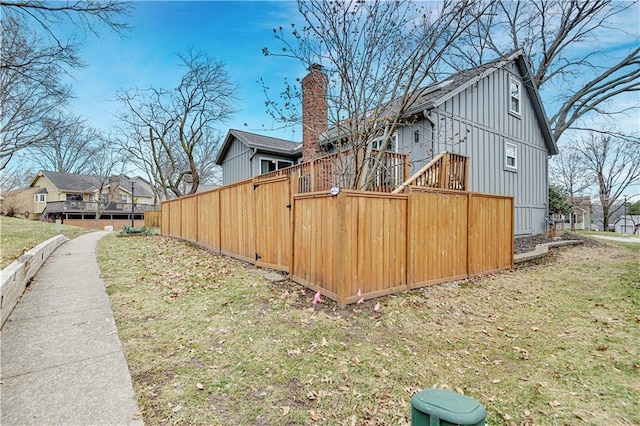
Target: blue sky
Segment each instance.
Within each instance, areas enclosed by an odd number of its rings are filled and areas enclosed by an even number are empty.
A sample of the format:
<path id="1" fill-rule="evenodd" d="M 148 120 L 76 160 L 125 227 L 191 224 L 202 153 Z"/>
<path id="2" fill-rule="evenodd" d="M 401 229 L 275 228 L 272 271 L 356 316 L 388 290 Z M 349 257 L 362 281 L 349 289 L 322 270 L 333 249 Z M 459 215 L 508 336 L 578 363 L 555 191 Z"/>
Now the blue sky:
<path id="1" fill-rule="evenodd" d="M 290 23 L 298 17 L 295 2 L 278 2 L 268 1 L 254 2 L 238 1 L 232 2 L 210 1 L 176 2 L 137 1 L 128 22 L 132 27 L 125 37 L 103 30 L 98 37 L 88 36 L 83 46 L 82 55 L 87 67 L 73 72 L 72 84 L 76 95 L 71 106 L 76 113 L 87 117 L 89 124 L 106 131 L 118 122 L 112 117 L 122 106 L 113 100 L 117 89 L 157 87 L 170 89 L 176 86 L 184 72 L 176 55 L 190 48 L 203 51 L 225 62 L 229 73 L 239 89 L 237 106 L 239 110 L 232 119 L 218 126 L 223 133 L 232 128 L 261 132 L 278 126 L 265 111 L 265 96 L 258 80 L 262 77 L 276 94 L 283 86 L 284 78 L 294 79 L 303 76 L 307 72 L 299 62 L 282 58 L 264 57 L 261 48 L 279 46 L 273 35 L 273 28 Z M 299 129 L 295 132 L 290 129 L 264 132 L 272 136 L 299 141 L 301 137 Z"/>
<path id="2" fill-rule="evenodd" d="M 191 47 L 205 52 L 225 62 L 230 74 L 239 87 L 238 111 L 230 121 L 220 124 L 220 129 L 224 134 L 230 128 L 237 128 L 297 141 L 301 139 L 300 128 L 266 131 L 280 126 L 265 112 L 265 96 L 258 80 L 262 77 L 271 89 L 271 95 L 276 96 L 283 87 L 284 77 L 292 81 L 306 73 L 301 63 L 279 57 L 263 57 L 262 47 L 281 48 L 280 44 L 273 36 L 273 28 L 301 20 L 294 1 L 136 1 L 131 16 L 126 20 L 132 27 L 124 39 L 104 28 L 97 38 L 91 35 L 87 36 L 81 53 L 88 67 L 73 71 L 71 83 L 77 96 L 70 106 L 76 113 L 87 117 L 89 124 L 108 132 L 118 121 L 112 116 L 122 107 L 113 100 L 117 89 L 157 87 L 170 89 L 175 87 L 184 71 L 176 55 Z M 616 16 L 615 29 L 601 33 L 599 42 L 609 47 L 612 53 L 621 48 L 627 51 L 632 43 L 637 43 L 640 31 L 640 8 L 637 3 L 627 14 Z M 637 131 L 640 125 L 637 109 L 633 114 L 616 118 L 621 127 Z M 613 107 L 626 107 L 640 102 L 638 93 L 620 97 Z M 553 88 L 549 87 L 548 93 L 542 95 L 548 111 L 555 109 L 549 103 L 553 97 Z M 595 46 L 588 45 L 581 48 L 591 49 Z"/>

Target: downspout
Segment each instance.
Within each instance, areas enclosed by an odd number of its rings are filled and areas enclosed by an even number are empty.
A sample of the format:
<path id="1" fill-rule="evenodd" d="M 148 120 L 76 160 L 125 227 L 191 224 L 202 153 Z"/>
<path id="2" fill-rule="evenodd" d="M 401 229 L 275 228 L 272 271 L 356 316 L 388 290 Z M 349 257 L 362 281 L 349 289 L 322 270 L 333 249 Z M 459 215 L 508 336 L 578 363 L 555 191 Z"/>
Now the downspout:
<path id="1" fill-rule="evenodd" d="M 435 151 L 434 142 L 434 136 L 436 128 L 436 124 L 435 120 L 431 117 L 431 113 L 433 109 L 433 106 L 429 107 L 431 108 L 423 110 L 423 115 L 428 122 L 429 122 L 431 126 L 430 139 L 431 158 L 433 159 L 436 155 Z"/>

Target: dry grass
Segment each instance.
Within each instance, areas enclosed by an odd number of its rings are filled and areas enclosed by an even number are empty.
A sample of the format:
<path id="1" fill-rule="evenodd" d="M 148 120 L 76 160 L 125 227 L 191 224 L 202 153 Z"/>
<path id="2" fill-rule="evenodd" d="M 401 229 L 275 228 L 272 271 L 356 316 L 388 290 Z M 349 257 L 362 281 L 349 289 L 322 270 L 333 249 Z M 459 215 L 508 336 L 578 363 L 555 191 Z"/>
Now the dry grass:
<path id="1" fill-rule="evenodd" d="M 3 216 L 0 216 L 0 269 L 4 268 L 20 257 L 24 253 L 39 244 L 57 235 L 55 228 L 55 224 L 51 223 Z M 88 232 L 92 230 L 73 226 L 61 225 L 61 233 L 71 239 Z"/>
<path id="2" fill-rule="evenodd" d="M 405 424 L 410 421 L 410 398 L 415 392 L 428 387 L 445 387 L 479 399 L 489 409 L 488 424 L 620 424 L 640 424 L 639 342 L 640 338 L 640 268 L 638 252 L 615 246 L 567 248 L 546 264 L 470 282 L 437 286 L 381 299 L 381 310 L 373 311 L 375 300 L 341 310 L 329 300 L 313 307 L 311 292 L 291 283 L 268 284 L 257 269 L 240 262 L 215 256 L 190 245 L 162 237 L 138 238 L 105 237 L 99 244 L 99 259 L 140 404 L 146 424 L 230 424 L 279 425 L 320 424 L 324 425 Z"/>

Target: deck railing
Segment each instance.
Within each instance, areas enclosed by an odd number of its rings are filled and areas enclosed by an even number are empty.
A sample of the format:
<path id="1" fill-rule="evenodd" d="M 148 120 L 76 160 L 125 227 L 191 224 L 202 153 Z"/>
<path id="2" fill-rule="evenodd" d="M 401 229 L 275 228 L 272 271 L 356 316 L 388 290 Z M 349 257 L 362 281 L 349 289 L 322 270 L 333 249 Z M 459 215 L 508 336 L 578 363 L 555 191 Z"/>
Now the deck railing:
<path id="1" fill-rule="evenodd" d="M 130 213 L 132 208 L 132 203 L 112 202 L 78 201 L 70 201 L 57 201 L 47 202 L 46 207 L 46 214 L 65 213 L 81 213 L 96 212 L 99 208 L 102 213 Z M 140 213 L 149 210 L 154 210 L 154 206 L 149 204 L 134 203 L 134 213 Z"/>
<path id="2" fill-rule="evenodd" d="M 265 180 L 281 176 L 294 177 L 298 178 L 297 193 L 305 193 L 328 190 L 335 185 L 344 188 L 350 188 L 355 177 L 353 167 L 354 161 L 353 154 L 349 151 L 342 151 L 337 153 L 285 168 L 257 176 L 256 180 Z M 385 151 L 382 155 L 379 168 L 371 179 L 370 191 L 379 192 L 390 192 L 408 178 L 409 163 L 407 155 L 393 152 Z M 381 151 L 371 150 L 371 156 L 368 160 L 372 165 Z"/>
<path id="3" fill-rule="evenodd" d="M 458 154 L 446 152 L 442 152 L 407 180 L 396 188 L 392 193 L 400 193 L 412 186 L 424 188 L 431 188 L 455 190 L 464 191 L 468 191 L 468 157 Z"/>

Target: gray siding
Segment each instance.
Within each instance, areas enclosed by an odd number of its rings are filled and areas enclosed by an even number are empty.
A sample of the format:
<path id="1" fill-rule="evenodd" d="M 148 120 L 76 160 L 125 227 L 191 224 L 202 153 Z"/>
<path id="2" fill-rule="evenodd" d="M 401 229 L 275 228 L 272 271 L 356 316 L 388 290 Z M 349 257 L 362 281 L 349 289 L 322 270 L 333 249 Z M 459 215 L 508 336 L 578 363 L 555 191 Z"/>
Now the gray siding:
<path id="1" fill-rule="evenodd" d="M 510 73 L 522 81 L 515 63 L 491 73 L 475 85 L 461 92 L 432 110 L 431 117 L 436 124 L 431 135 L 431 124 L 426 119 L 400 130 L 399 151 L 410 154 L 413 164 L 412 171 L 416 171 L 430 159 L 431 139 L 435 155 L 446 150 L 471 157 L 470 172 L 470 190 L 477 192 L 511 195 L 515 197 L 515 235 L 533 235 L 545 232 L 545 217 L 547 213 L 548 185 L 548 152 L 539 126 L 525 88 L 521 85 L 521 116 L 515 116 L 509 112 L 509 79 Z M 507 142 L 517 146 L 517 170 L 513 171 L 505 167 L 505 146 Z M 414 142 L 414 131 L 419 131 L 424 140 L 418 146 Z"/>
<path id="2" fill-rule="evenodd" d="M 232 183 L 252 177 L 251 162 L 251 158 L 252 150 L 245 145 L 234 138 L 234 139 L 222 163 L 223 185 Z"/>

